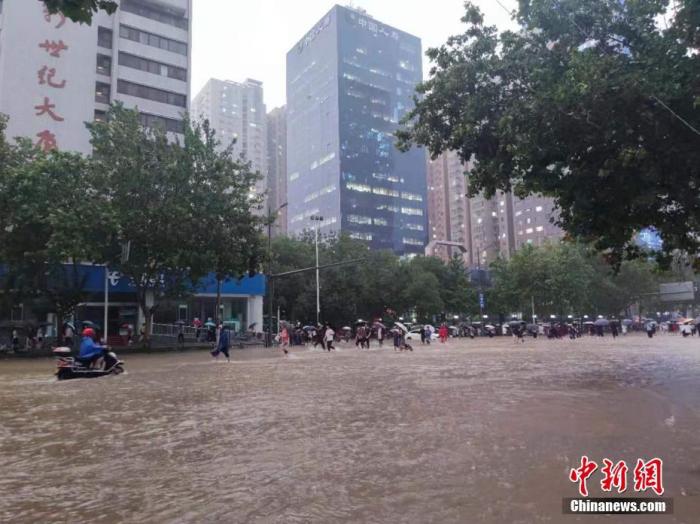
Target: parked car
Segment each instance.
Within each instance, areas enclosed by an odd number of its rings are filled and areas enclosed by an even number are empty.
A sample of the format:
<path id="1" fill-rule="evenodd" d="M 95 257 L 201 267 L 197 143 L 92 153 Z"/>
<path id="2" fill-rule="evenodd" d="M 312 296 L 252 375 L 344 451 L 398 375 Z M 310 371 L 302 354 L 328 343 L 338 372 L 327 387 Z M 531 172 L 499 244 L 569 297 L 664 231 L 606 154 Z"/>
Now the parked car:
<path id="1" fill-rule="evenodd" d="M 408 341 L 421 341 L 420 331 L 420 327 L 415 327 L 406 334 L 405 339 Z M 433 331 L 431 334 L 431 341 L 435 341 L 439 339 L 437 332 Z"/>

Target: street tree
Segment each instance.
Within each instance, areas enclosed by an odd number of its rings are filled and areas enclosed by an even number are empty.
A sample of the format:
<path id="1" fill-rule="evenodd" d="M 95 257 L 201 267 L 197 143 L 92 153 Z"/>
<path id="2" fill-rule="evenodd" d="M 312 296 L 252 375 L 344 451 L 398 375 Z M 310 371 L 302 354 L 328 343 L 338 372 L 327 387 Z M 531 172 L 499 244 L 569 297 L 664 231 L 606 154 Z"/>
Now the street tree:
<path id="1" fill-rule="evenodd" d="M 187 188 L 192 205 L 188 222 L 194 225 L 193 238 L 198 247 L 192 256 L 202 257 L 199 263 L 210 267 L 215 275 L 217 286 L 216 311 L 217 319 L 220 320 L 221 289 L 224 282 L 231 279 L 240 279 L 247 274 L 251 275 L 260 270 L 262 251 L 262 229 L 263 221 L 259 213 L 253 213 L 261 209 L 262 195 L 255 194 L 252 189 L 261 174 L 251 171 L 250 164 L 234 157 L 233 142 L 223 148 L 209 122 L 205 121 L 194 124 L 186 123 L 183 146 L 179 151 L 185 169 L 191 173 L 191 179 Z"/>
<path id="2" fill-rule="evenodd" d="M 697 199 L 700 176 L 700 57 L 697 34 L 698 0 L 642 0 L 628 3 L 614 0 L 521 0 L 514 16 L 521 29 L 499 33 L 495 27 L 485 25 L 482 14 L 472 2 L 466 2 L 465 33 L 450 38 L 445 45 L 427 51 L 433 63 L 429 79 L 418 87 L 415 108 L 407 116 L 398 141 L 405 150 L 415 143 L 427 146 L 433 156 L 450 149 L 458 152 L 463 161 L 474 164 L 469 175 L 470 193 L 492 195 L 498 190 L 512 191 L 520 198 L 534 193 L 553 197 L 558 208 L 558 223 L 574 238 L 580 238 L 607 252 L 613 262 L 639 254 L 631 239 L 643 228 L 654 227 L 662 237 L 667 253 L 677 249 L 696 252 L 700 246 L 700 209 Z"/>
<path id="3" fill-rule="evenodd" d="M 82 23 L 91 24 L 93 17 L 98 11 L 103 10 L 109 14 L 114 13 L 118 7 L 118 1 L 110 0 L 42 0 L 46 7 L 49 13 L 54 14 L 60 13 L 75 22 Z"/>
<path id="4" fill-rule="evenodd" d="M 81 265 L 85 263 L 100 263 L 102 252 L 112 226 L 105 201 L 97 192 L 85 159 L 76 153 L 54 151 L 45 153 L 22 139 L 17 145 L 8 145 L 2 138 L 0 145 L 0 259 L 4 267 L 3 281 L 5 298 L 15 303 L 22 303 L 32 306 L 35 312 L 56 313 L 59 327 L 86 295 L 84 286 L 87 274 Z"/>
<path id="5" fill-rule="evenodd" d="M 115 227 L 104 256 L 110 268 L 128 278 L 135 290 L 137 301 L 146 321 L 145 334 L 149 334 L 156 300 L 163 297 L 177 297 L 191 292 L 193 285 L 210 270 L 206 254 L 200 252 L 201 244 L 197 237 L 201 222 L 208 220 L 196 185 L 202 181 L 195 178 L 191 163 L 187 161 L 180 145 L 170 140 L 163 128 L 144 128 L 140 123 L 138 112 L 118 104 L 111 107 L 104 122 L 95 122 L 89 125 L 93 152 L 90 162 L 90 169 L 98 184 L 99 193 L 106 198 Z M 127 258 L 122 256 L 122 246 L 129 246 Z"/>

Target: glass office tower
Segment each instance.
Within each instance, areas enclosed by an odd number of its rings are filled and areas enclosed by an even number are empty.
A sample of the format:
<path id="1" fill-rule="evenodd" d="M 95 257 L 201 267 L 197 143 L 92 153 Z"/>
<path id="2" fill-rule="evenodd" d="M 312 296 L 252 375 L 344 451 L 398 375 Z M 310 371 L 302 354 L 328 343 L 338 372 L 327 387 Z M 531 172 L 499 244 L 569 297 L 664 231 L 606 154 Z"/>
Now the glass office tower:
<path id="1" fill-rule="evenodd" d="M 394 134 L 402 117 L 412 108 L 414 88 L 422 80 L 422 52 L 420 39 L 379 22 L 362 11 L 336 5 L 287 55 L 288 128 L 287 132 L 288 230 L 290 235 L 299 234 L 316 226 L 309 217 L 322 215 L 321 232 L 326 233 L 343 231 L 355 238 L 366 240 L 373 249 L 389 249 L 400 254 L 422 253 L 427 242 L 426 181 L 425 150 L 415 149 L 403 154 L 396 149 Z"/>

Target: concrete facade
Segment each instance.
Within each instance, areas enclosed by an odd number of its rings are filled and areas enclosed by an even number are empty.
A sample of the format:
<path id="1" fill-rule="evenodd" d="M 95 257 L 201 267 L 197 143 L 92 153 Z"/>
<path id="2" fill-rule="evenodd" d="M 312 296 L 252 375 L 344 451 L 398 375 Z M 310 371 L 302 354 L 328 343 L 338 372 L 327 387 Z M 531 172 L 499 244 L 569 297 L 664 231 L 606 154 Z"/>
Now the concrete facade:
<path id="1" fill-rule="evenodd" d="M 526 244 L 539 246 L 549 242 L 562 240 L 564 232 L 551 222 L 556 216 L 552 198 L 533 196 L 521 199 L 499 190 L 492 198 L 486 198 L 481 194 L 468 198 L 468 173 L 471 166 L 463 164 L 456 152 L 446 152 L 434 160 L 428 160 L 428 208 L 430 235 L 429 255 L 435 255 L 447 260 L 462 250 L 449 244 L 456 243 L 464 247 L 465 264 L 473 268 L 486 268 L 499 257 L 509 258 Z M 449 245 L 440 245 L 444 241 Z"/>
<path id="2" fill-rule="evenodd" d="M 224 148 L 233 143 L 234 155 L 250 162 L 252 170 L 260 173 L 262 178 L 256 183 L 255 189 L 260 195 L 267 190 L 267 152 L 266 109 L 263 99 L 263 84 L 257 80 L 247 79 L 241 83 L 211 78 L 192 100 L 192 117 L 196 120 L 208 119 L 212 127 L 216 132 Z"/>
<path id="3" fill-rule="evenodd" d="M 287 202 L 287 129 L 286 106 L 271 110 L 267 116 L 267 140 L 268 170 L 267 175 L 270 206 L 272 210 L 278 209 Z M 273 236 L 287 235 L 287 210 L 285 206 L 280 212 L 272 230 Z"/>
<path id="4" fill-rule="evenodd" d="M 191 63 L 191 0 L 122 0 L 116 13 L 110 16 L 101 11 L 96 14 L 91 25 L 76 24 L 58 15 L 49 16 L 38 1 L 4 0 L 0 17 L 0 112 L 9 115 L 7 135 L 27 137 L 46 150 L 53 148 L 89 153 L 91 149 L 85 123 L 103 118 L 111 102 L 119 101 L 129 108 L 138 108 L 145 126 L 161 125 L 174 135 L 182 130 L 182 117 L 188 110 Z"/>
<path id="5" fill-rule="evenodd" d="M 427 196 L 430 242 L 439 241 L 454 242 L 463 246 L 464 251 L 454 246 L 437 244 L 430 254 L 437 256 L 447 261 L 456 255 L 463 256 L 466 265 L 471 265 L 472 255 L 470 201 L 467 195 L 467 182 L 465 174 L 466 169 L 456 152 L 446 152 L 434 160 L 428 159 L 428 189 Z"/>

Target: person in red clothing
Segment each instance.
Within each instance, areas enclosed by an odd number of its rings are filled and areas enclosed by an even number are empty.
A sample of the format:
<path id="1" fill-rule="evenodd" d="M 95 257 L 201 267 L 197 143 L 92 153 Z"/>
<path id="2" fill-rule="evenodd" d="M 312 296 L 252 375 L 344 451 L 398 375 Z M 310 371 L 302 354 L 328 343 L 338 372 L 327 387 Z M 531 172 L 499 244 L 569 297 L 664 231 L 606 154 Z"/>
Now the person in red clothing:
<path id="1" fill-rule="evenodd" d="M 449 333 L 446 324 L 442 324 L 440 327 L 438 332 L 440 340 L 441 343 L 445 343 L 447 340 Z"/>

